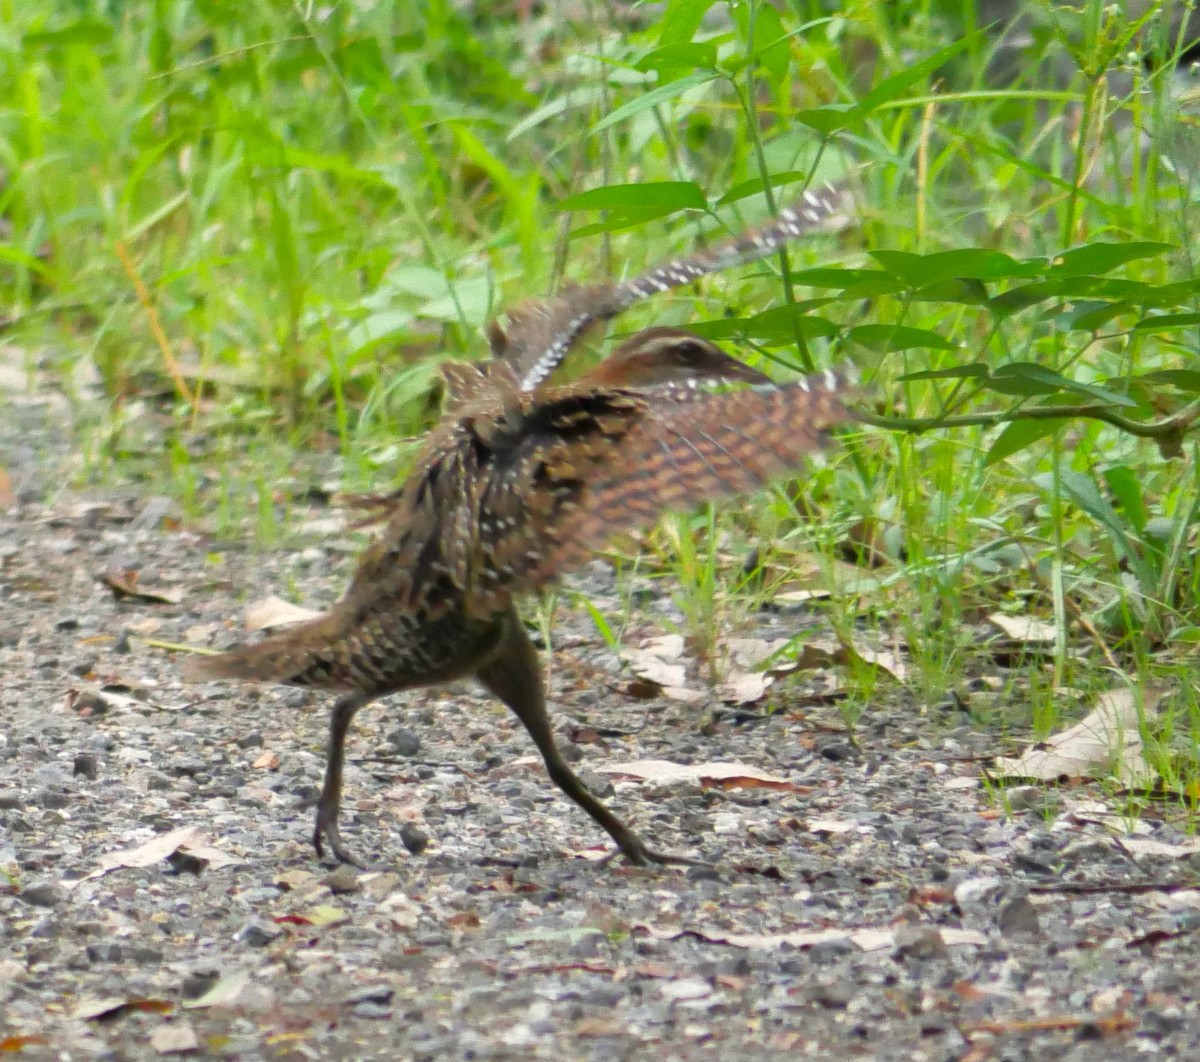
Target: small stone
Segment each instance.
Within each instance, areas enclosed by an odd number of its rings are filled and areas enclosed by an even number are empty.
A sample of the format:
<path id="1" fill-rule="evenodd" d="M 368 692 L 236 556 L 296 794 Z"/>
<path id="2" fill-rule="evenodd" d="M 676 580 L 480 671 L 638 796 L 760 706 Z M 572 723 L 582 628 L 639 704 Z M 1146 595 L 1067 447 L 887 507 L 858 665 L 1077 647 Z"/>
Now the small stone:
<path id="1" fill-rule="evenodd" d="M 1018 852 L 1013 855 L 1014 863 L 1020 868 L 1037 874 L 1052 875 L 1057 873 L 1058 858 L 1053 854 L 1041 851 L 1035 851 L 1026 853 Z"/>
<path id="2" fill-rule="evenodd" d="M 394 750 L 396 755 L 406 757 L 413 757 L 417 755 L 421 748 L 422 741 L 420 735 L 413 731 L 406 728 L 398 728 L 387 736 L 387 742 Z"/>
<path id="3" fill-rule="evenodd" d="M 85 719 L 94 718 L 105 715 L 109 710 L 109 705 L 103 696 L 96 692 L 82 689 L 74 699 L 72 707 L 76 714 Z"/>
<path id="4" fill-rule="evenodd" d="M 37 795 L 37 801 L 40 806 L 49 810 L 60 810 L 67 807 L 73 802 L 71 797 L 65 793 L 57 791 L 46 790 Z"/>
<path id="5" fill-rule="evenodd" d="M 856 947 L 851 939 L 847 937 L 832 939 L 813 944 L 804 954 L 801 964 L 807 964 L 810 960 L 815 963 L 829 963 L 838 961 L 851 952 L 856 951 Z M 795 972 L 802 972 L 798 968 Z"/>
<path id="6" fill-rule="evenodd" d="M 257 732 L 253 732 L 237 738 L 236 745 L 241 749 L 258 748 L 264 746 L 264 739 L 262 734 Z"/>
<path id="7" fill-rule="evenodd" d="M 255 948 L 265 947 L 277 938 L 281 932 L 280 927 L 261 923 L 257 921 L 251 921 L 242 927 L 235 935 L 234 939 Z"/>
<path id="8" fill-rule="evenodd" d="M 577 772 L 580 779 L 588 789 L 596 796 L 602 798 L 609 798 L 615 794 L 615 789 L 611 781 L 606 777 L 599 775 L 592 771 L 585 768 Z"/>
<path id="9" fill-rule="evenodd" d="M 379 984 L 357 990 L 346 997 L 344 1003 L 351 1006 L 363 1003 L 385 1004 L 392 1001 L 394 994 L 394 990 L 386 984 Z"/>
<path id="10" fill-rule="evenodd" d="M 346 865 L 340 865 L 324 878 L 324 883 L 334 895 L 351 894 L 360 891 L 361 885 L 357 872 L 353 867 Z"/>
<path id="11" fill-rule="evenodd" d="M 854 997 L 858 987 L 850 982 L 842 981 L 827 983 L 814 986 L 811 999 L 827 1009 L 845 1009 Z"/>
<path id="12" fill-rule="evenodd" d="M 1039 934 L 1040 927 L 1037 909 L 1027 896 L 1017 896 L 1007 901 L 1001 906 L 997 915 L 997 926 L 1005 936 L 1017 934 Z"/>
<path id="13" fill-rule="evenodd" d="M 687 879 L 691 881 L 720 881 L 721 877 L 720 870 L 715 866 L 705 864 L 696 866 L 689 866 L 686 872 Z"/>
<path id="14" fill-rule="evenodd" d="M 215 971 L 197 971 L 187 976 L 181 984 L 179 990 L 181 997 L 186 1000 L 196 999 L 201 997 L 207 993 L 219 979 L 219 973 Z"/>
<path id="15" fill-rule="evenodd" d="M 823 758 L 832 762 L 842 762 L 850 760 L 856 755 L 855 750 L 850 743 L 839 740 L 831 740 L 819 748 L 819 755 Z"/>
<path id="16" fill-rule="evenodd" d="M 95 756 L 88 753 L 77 753 L 74 758 L 73 771 L 74 775 L 93 780 L 98 776 L 98 762 Z"/>
<path id="17" fill-rule="evenodd" d="M 150 1045 L 159 1054 L 187 1054 L 197 1051 L 200 1046 L 198 1037 L 193 1027 L 187 1023 L 172 1023 L 156 1026 L 150 1034 Z"/>
<path id="18" fill-rule="evenodd" d="M 92 963 L 113 963 L 121 961 L 123 954 L 122 948 L 119 944 L 111 942 L 88 944 L 86 950 L 87 959 Z"/>
<path id="19" fill-rule="evenodd" d="M 35 906 L 50 908 L 54 907 L 59 903 L 61 896 L 57 889 L 52 885 L 44 884 L 30 886 L 22 890 L 18 895 L 23 902 Z"/>
<path id="20" fill-rule="evenodd" d="M 412 824 L 405 822 L 399 830 L 402 843 L 411 854 L 420 855 L 427 848 L 430 838 L 424 831 Z"/>
<path id="21" fill-rule="evenodd" d="M 939 931 L 931 927 L 909 924 L 905 924 L 896 929 L 894 936 L 896 956 L 921 959 L 947 958 L 948 950 Z"/>

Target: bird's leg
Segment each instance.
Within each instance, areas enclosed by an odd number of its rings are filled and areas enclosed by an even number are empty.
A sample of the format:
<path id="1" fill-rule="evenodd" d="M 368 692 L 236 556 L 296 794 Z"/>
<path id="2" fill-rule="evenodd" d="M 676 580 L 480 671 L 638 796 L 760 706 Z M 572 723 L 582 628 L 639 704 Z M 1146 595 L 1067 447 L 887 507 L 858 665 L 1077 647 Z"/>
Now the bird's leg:
<path id="1" fill-rule="evenodd" d="M 328 840 L 331 851 L 338 861 L 361 867 L 361 863 L 351 855 L 341 841 L 338 824 L 342 789 L 345 741 L 348 729 L 357 711 L 372 698 L 359 690 L 340 696 L 332 708 L 325 777 L 317 806 L 316 822 L 312 840 L 319 859 L 323 854 L 323 838 Z"/>
<path id="2" fill-rule="evenodd" d="M 648 847 L 590 791 L 568 765 L 557 748 L 546 709 L 544 690 L 537 653 L 515 612 L 511 612 L 505 619 L 505 634 L 488 663 L 475 672 L 480 682 L 514 712 L 526 728 L 539 750 L 551 779 L 559 788 L 584 810 L 614 839 L 625 858 L 635 865 L 662 864 L 706 865 L 701 861 L 658 852 Z"/>

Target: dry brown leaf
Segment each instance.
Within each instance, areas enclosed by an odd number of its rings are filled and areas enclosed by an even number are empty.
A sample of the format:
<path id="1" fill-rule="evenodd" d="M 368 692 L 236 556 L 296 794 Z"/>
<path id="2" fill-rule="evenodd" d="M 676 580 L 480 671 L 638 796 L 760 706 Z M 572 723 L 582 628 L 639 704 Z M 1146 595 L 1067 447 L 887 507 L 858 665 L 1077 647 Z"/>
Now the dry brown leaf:
<path id="1" fill-rule="evenodd" d="M 1163 842 L 1151 837 L 1123 836 L 1120 840 L 1120 847 L 1131 855 L 1176 859 L 1186 858 L 1200 852 L 1200 839 L 1193 838 L 1179 844 Z"/>
<path id="2" fill-rule="evenodd" d="M 199 828 L 192 826 L 187 826 L 159 835 L 136 847 L 106 854 L 100 857 L 97 868 L 81 878 L 61 881 L 64 888 L 72 889 L 82 882 L 103 876 L 113 871 L 126 868 L 141 868 L 153 866 L 167 859 L 178 851 L 204 861 L 215 868 L 231 865 L 240 861 L 221 850 L 211 847 L 200 839 Z"/>
<path id="3" fill-rule="evenodd" d="M 1000 629 L 1012 641 L 1026 645 L 1053 645 L 1057 637 L 1057 629 L 1055 625 L 1029 616 L 1015 616 L 1000 612 L 994 612 L 987 616 L 988 621 Z"/>
<path id="4" fill-rule="evenodd" d="M 122 572 L 108 570 L 98 574 L 97 579 L 112 589 L 115 597 L 119 600 L 127 597 L 152 603 L 179 604 L 183 599 L 183 591 L 176 587 L 154 587 L 139 583 L 137 570 L 130 570 Z"/>
<path id="5" fill-rule="evenodd" d="M 671 634 L 648 639 L 641 648 L 624 650 L 621 655 L 622 659 L 635 675 L 660 687 L 685 688 L 686 676 L 686 667 L 680 660 L 684 652 L 684 640 L 681 635 Z"/>
<path id="6" fill-rule="evenodd" d="M 272 595 L 249 606 L 246 610 L 244 624 L 246 630 L 251 632 L 294 624 L 315 618 L 323 613 L 289 603 L 276 596 Z"/>
<path id="7" fill-rule="evenodd" d="M 686 669 L 683 664 L 669 663 L 658 656 L 645 650 L 628 650 L 622 655 L 625 662 L 639 678 L 661 687 L 684 687 L 686 679 Z"/>
<path id="8" fill-rule="evenodd" d="M 1061 778 L 1092 778 L 1112 775 L 1131 788 L 1153 784 L 1158 774 L 1145 758 L 1139 724 L 1140 719 L 1152 720 L 1166 689 L 1146 687 L 1144 712 L 1139 710 L 1136 692 L 1126 686 L 1100 695 L 1095 708 L 1081 721 L 1068 729 L 1030 747 L 1019 757 L 1001 758 L 996 761 L 992 774 L 998 779 L 1033 779 L 1041 781 L 1055 781 Z"/>
<path id="9" fill-rule="evenodd" d="M 666 783 L 721 784 L 734 779 L 744 786 L 790 787 L 794 784 L 786 779 L 746 764 L 735 762 L 713 762 L 690 765 L 678 764 L 670 761 L 648 759 L 598 766 L 596 772 L 623 776 L 645 782 Z"/>
<path id="10" fill-rule="evenodd" d="M 742 669 L 757 670 L 768 662 L 774 654 L 787 645 L 788 639 L 780 638 L 776 639 L 746 638 L 735 637 L 724 640 L 720 647 L 730 666 Z"/>
<path id="11" fill-rule="evenodd" d="M 17 1036 L 0 1037 L 0 1053 L 22 1053 L 26 1047 L 43 1046 L 49 1044 L 45 1037 L 38 1035 L 15 1035 Z"/>
<path id="12" fill-rule="evenodd" d="M 263 751 L 252 763 L 253 768 L 264 770 L 275 770 L 280 766 L 281 760 L 278 754 L 271 751 Z"/>
<path id="13" fill-rule="evenodd" d="M 858 658 L 861 662 L 884 671 L 898 682 L 905 682 L 908 676 L 907 665 L 898 649 L 875 649 L 858 640 L 843 643 L 845 650 Z"/>
<path id="14" fill-rule="evenodd" d="M 786 655 L 772 663 L 767 670 L 768 674 L 777 677 L 799 671 L 829 669 L 849 662 L 849 656 L 844 646 L 833 637 L 818 637 L 805 642 L 799 647 L 795 655 Z"/>
<path id="15" fill-rule="evenodd" d="M 754 703 L 764 698 L 769 687 L 773 681 L 772 676 L 762 672 L 751 671 L 731 672 L 723 683 L 719 685 L 718 692 L 721 700 L 726 703 L 735 704 L 747 704 Z"/>
<path id="16" fill-rule="evenodd" d="M 13 486 L 11 477 L 5 468 L 0 467 L 0 507 L 7 507 L 16 503 L 16 496 Z"/>
<path id="17" fill-rule="evenodd" d="M 86 997 L 77 1003 L 70 1016 L 72 1020 L 94 1020 L 109 1019 L 130 1011 L 136 1011 L 150 1013 L 169 1013 L 175 1006 L 168 1000 L 152 998 L 92 997 Z"/>

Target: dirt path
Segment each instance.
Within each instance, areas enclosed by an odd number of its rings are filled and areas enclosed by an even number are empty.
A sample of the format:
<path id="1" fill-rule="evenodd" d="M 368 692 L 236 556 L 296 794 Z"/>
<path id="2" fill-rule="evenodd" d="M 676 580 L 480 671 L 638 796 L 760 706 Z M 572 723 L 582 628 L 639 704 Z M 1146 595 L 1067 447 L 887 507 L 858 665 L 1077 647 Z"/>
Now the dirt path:
<path id="1" fill-rule="evenodd" d="M 0 465 L 11 482 L 0 518 L 0 1042 L 33 1058 L 148 1058 L 182 1052 L 223 1058 L 717 1059 L 796 1058 L 965 1059 L 1200 1057 L 1196 978 L 1200 891 L 1125 887 L 1200 878 L 1189 840 L 1169 825 L 1144 824 L 1158 854 L 1129 854 L 1084 790 L 1007 818 L 972 780 L 993 739 L 959 719 L 928 718 L 899 695 L 864 718 L 856 746 L 840 731 L 837 709 L 806 696 L 802 679 L 765 718 L 728 713 L 701 727 L 721 704 L 711 693 L 699 704 L 629 697 L 619 663 L 583 616 L 559 608 L 552 684 L 560 735 L 587 778 L 656 845 L 701 855 L 715 867 L 647 872 L 597 861 L 604 838 L 545 778 L 524 736 L 499 706 L 467 688 L 395 698 L 362 713 L 352 737 L 344 836 L 379 869 L 365 873 L 317 865 L 307 841 L 321 768 L 327 700 L 295 691 L 181 686 L 172 654 L 148 642 L 228 643 L 246 600 L 297 584 L 311 605 L 330 600 L 343 580 L 348 556 L 329 536 L 279 555 L 254 554 L 173 524 L 169 506 L 134 487 L 84 498 L 59 489 L 63 452 L 39 406 L 0 407 Z M 786 779 L 787 786 L 706 787 L 693 780 L 638 783 L 600 773 L 615 762 L 647 759 L 687 764 L 733 762 Z M 97 574 L 126 573 L 167 600 L 121 597 Z M 596 569 L 586 587 L 601 609 L 622 610 L 606 572 Z M 813 617 L 782 613 L 763 617 L 766 633 L 793 630 Z M 668 603 L 639 604 L 631 645 Z"/>

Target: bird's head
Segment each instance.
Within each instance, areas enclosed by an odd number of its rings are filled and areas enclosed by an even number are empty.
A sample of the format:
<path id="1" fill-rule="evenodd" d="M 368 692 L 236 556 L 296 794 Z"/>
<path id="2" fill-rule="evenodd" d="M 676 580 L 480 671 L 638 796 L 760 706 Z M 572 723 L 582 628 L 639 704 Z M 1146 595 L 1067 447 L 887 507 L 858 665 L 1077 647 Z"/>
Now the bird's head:
<path id="1" fill-rule="evenodd" d="M 734 359 L 713 342 L 682 329 L 660 326 L 640 331 L 621 344 L 603 361 L 586 375 L 585 380 L 598 386 L 651 387 L 673 384 L 695 385 L 713 382 L 743 382 L 759 385 L 769 385 L 773 382 L 766 375 Z"/>

